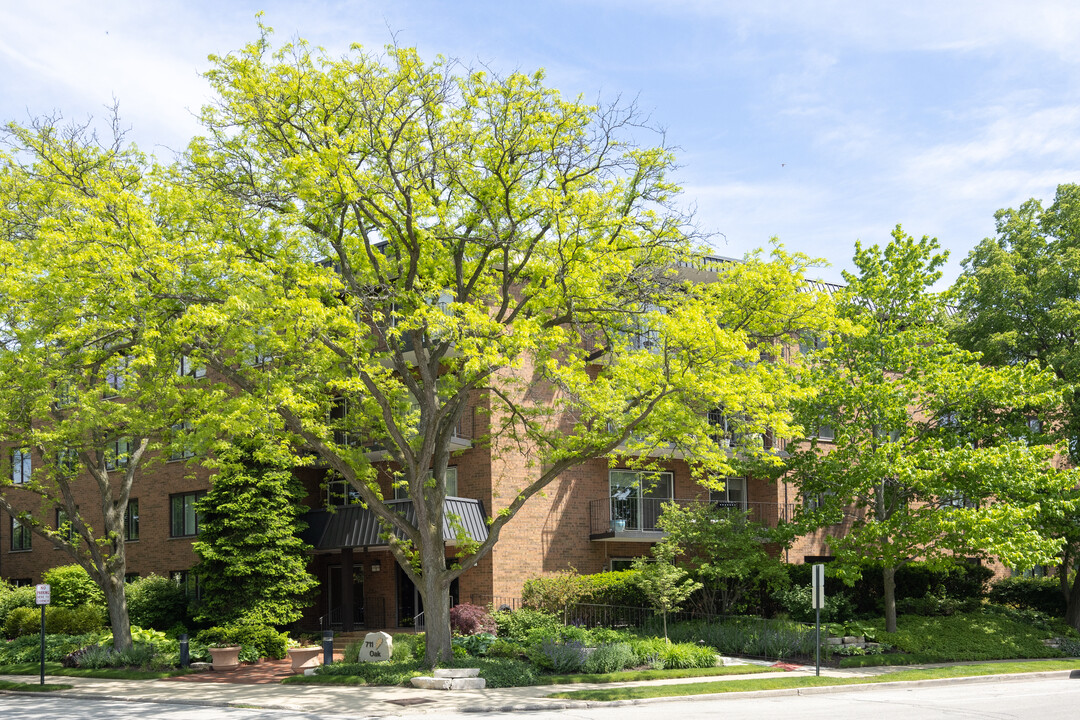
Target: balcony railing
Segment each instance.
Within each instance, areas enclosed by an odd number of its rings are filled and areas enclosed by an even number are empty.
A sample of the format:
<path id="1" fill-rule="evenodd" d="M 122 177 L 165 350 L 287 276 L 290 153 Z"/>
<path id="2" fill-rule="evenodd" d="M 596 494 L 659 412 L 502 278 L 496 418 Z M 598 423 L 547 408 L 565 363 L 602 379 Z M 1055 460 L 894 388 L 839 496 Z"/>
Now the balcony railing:
<path id="1" fill-rule="evenodd" d="M 590 536 L 594 539 L 630 539 L 657 540 L 663 533 L 658 524 L 665 503 L 674 502 L 682 507 L 700 504 L 710 504 L 744 517 L 749 521 L 759 523 L 768 527 L 776 527 L 778 522 L 791 520 L 794 510 L 794 504 L 777 502 L 713 502 L 699 498 L 688 499 L 636 498 L 620 499 L 613 496 L 589 501 Z"/>

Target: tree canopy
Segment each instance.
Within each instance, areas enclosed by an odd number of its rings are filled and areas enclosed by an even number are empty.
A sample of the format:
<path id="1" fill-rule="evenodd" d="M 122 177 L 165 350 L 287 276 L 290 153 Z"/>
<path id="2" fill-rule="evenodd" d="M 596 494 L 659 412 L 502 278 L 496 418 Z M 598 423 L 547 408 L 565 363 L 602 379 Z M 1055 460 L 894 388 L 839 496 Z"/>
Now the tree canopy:
<path id="1" fill-rule="evenodd" d="M 76 560 L 105 591 L 117 648 L 131 645 L 123 588 L 125 569 L 125 517 L 134 482 L 160 450 L 182 440 L 173 428 L 184 416 L 183 387 L 194 379 L 181 373 L 175 321 L 181 309 L 167 298 L 181 285 L 193 258 L 185 242 L 165 242 L 159 225 L 168 193 L 148 159 L 125 142 L 114 118 L 112 138 L 102 142 L 89 125 L 62 125 L 59 119 L 43 119 L 28 127 L 8 125 L 0 158 L 0 431 L 14 449 L 6 454 L 0 486 L 0 505 L 23 525 Z M 80 507 L 77 481 L 96 489 L 94 505 Z"/>
<path id="2" fill-rule="evenodd" d="M 841 562 L 856 569 L 867 557 L 884 563 L 887 627 L 895 630 L 894 569 L 917 557 L 941 564 L 990 553 L 1008 565 L 1024 567 L 1051 558 L 1061 543 L 1039 533 L 1039 503 L 1052 504 L 1073 481 L 1050 463 L 1056 447 L 1042 444 L 1028 432 L 1028 421 L 1061 399 L 1051 374 L 1034 365 L 981 366 L 978 355 L 961 349 L 946 338 L 947 295 L 932 291 L 945 258 L 935 239 L 913 239 L 897 227 L 889 246 L 856 247 L 854 262 L 859 272 L 844 275 L 848 283 L 836 300 L 841 327 L 805 362 L 804 380 L 818 392 L 798 413 L 810 436 L 791 452 L 790 469 L 804 496 L 801 518 L 806 529 L 847 521 L 851 527 L 829 544 Z M 835 445 L 823 445 L 813 430 L 826 423 L 834 429 Z"/>
<path id="3" fill-rule="evenodd" d="M 1063 401 L 1028 431 L 1049 441 L 1063 442 L 1074 465 L 1080 458 L 1080 396 L 1075 389 L 1080 370 L 1080 185 L 1060 185 L 1053 203 L 1045 209 L 1037 199 L 1029 200 L 1016 209 L 1004 209 L 996 213 L 997 236 L 983 240 L 964 260 L 964 271 L 957 283 L 957 314 L 951 332 L 957 343 L 983 355 L 983 361 L 997 366 L 1032 365 L 1052 370 L 1063 393 Z M 1075 521 L 1080 510 L 1080 494 L 1075 489 L 1060 503 L 1043 509 L 1043 530 L 1064 541 L 1059 574 L 1062 590 L 1068 602 L 1067 622 L 1080 629 L 1080 578 L 1070 573 L 1080 555 L 1080 525 Z"/>
<path id="4" fill-rule="evenodd" d="M 705 267 L 691 220 L 678 209 L 678 189 L 669 178 L 674 156 L 666 147 L 637 144 L 634 138 L 650 135 L 633 107 L 567 100 L 545 85 L 542 73 L 495 76 L 441 59 L 425 64 L 413 50 L 391 47 L 381 57 L 358 48 L 336 59 L 299 41 L 273 49 L 266 29 L 260 39 L 235 54 L 216 58 L 208 77 L 219 99 L 202 113 L 206 136 L 193 142 L 186 157 L 189 187 L 201 211 L 189 230 L 220 245 L 207 260 L 206 283 L 184 318 L 189 347 L 239 390 L 216 410 L 228 423 L 267 422 L 349 482 L 390 533 L 393 555 L 423 596 L 428 626 L 428 662 L 449 654 L 448 583 L 490 551 L 502 529 L 526 501 L 578 462 L 621 452 L 642 466 L 678 449 L 692 456 L 701 479 L 731 473 L 733 457 L 717 443 L 707 413 L 720 407 L 740 426 L 743 455 L 768 457 L 760 437 L 770 428 L 782 435 L 791 428 L 787 402 L 805 393 L 779 358 L 781 338 L 828 326 L 827 308 L 802 280 L 808 259 L 775 249 L 771 257 Z M 508 478 L 498 491 L 507 502 L 491 519 L 486 541 L 458 542 L 456 562 L 446 566 L 443 531 L 446 467 L 462 438 L 500 458 L 511 452 L 529 458 L 528 478 Z M 414 503 L 415 524 L 386 504 L 373 451 L 396 468 L 395 485 Z"/>

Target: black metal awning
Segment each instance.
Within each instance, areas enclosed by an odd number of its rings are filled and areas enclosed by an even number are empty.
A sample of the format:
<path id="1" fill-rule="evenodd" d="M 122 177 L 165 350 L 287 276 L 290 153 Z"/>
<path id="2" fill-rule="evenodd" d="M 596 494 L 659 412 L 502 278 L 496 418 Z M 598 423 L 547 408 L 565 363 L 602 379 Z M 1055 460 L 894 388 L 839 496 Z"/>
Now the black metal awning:
<path id="1" fill-rule="evenodd" d="M 309 525 L 300 537 L 317 551 L 374 546 L 386 546 L 389 542 L 382 537 L 383 529 L 374 513 L 362 505 L 350 505 L 337 508 L 333 511 L 319 510 L 308 512 L 300 518 Z M 463 534 L 477 542 L 484 542 L 488 537 L 486 517 L 480 500 L 447 496 L 445 501 L 443 533 L 448 542 L 465 539 L 453 531 L 449 516 L 457 516 Z M 388 506 L 405 517 L 406 522 L 415 526 L 415 511 L 411 500 L 386 501 Z"/>

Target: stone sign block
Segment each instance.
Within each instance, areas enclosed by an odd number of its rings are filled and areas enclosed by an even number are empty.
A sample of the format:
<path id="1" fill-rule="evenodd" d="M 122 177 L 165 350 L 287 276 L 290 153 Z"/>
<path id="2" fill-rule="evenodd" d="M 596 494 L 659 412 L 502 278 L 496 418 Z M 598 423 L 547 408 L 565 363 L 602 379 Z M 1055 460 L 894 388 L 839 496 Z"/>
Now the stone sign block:
<path id="1" fill-rule="evenodd" d="M 359 662 L 371 662 L 390 661 L 392 654 L 392 648 L 393 642 L 390 634 L 383 632 L 373 632 L 366 635 L 359 651 Z"/>

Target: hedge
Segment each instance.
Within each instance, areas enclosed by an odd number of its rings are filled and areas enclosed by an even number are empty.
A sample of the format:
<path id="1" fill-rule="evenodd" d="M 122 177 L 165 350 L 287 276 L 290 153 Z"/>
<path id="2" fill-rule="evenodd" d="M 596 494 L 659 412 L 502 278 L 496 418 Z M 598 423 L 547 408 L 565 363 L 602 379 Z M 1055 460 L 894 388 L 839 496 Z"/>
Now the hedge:
<path id="1" fill-rule="evenodd" d="M 1023 609 L 1038 610 L 1054 617 L 1064 617 L 1066 606 L 1065 596 L 1061 593 L 1059 578 L 1042 578 L 1010 577 L 999 580 L 993 584 L 988 596 L 991 602 Z"/>

